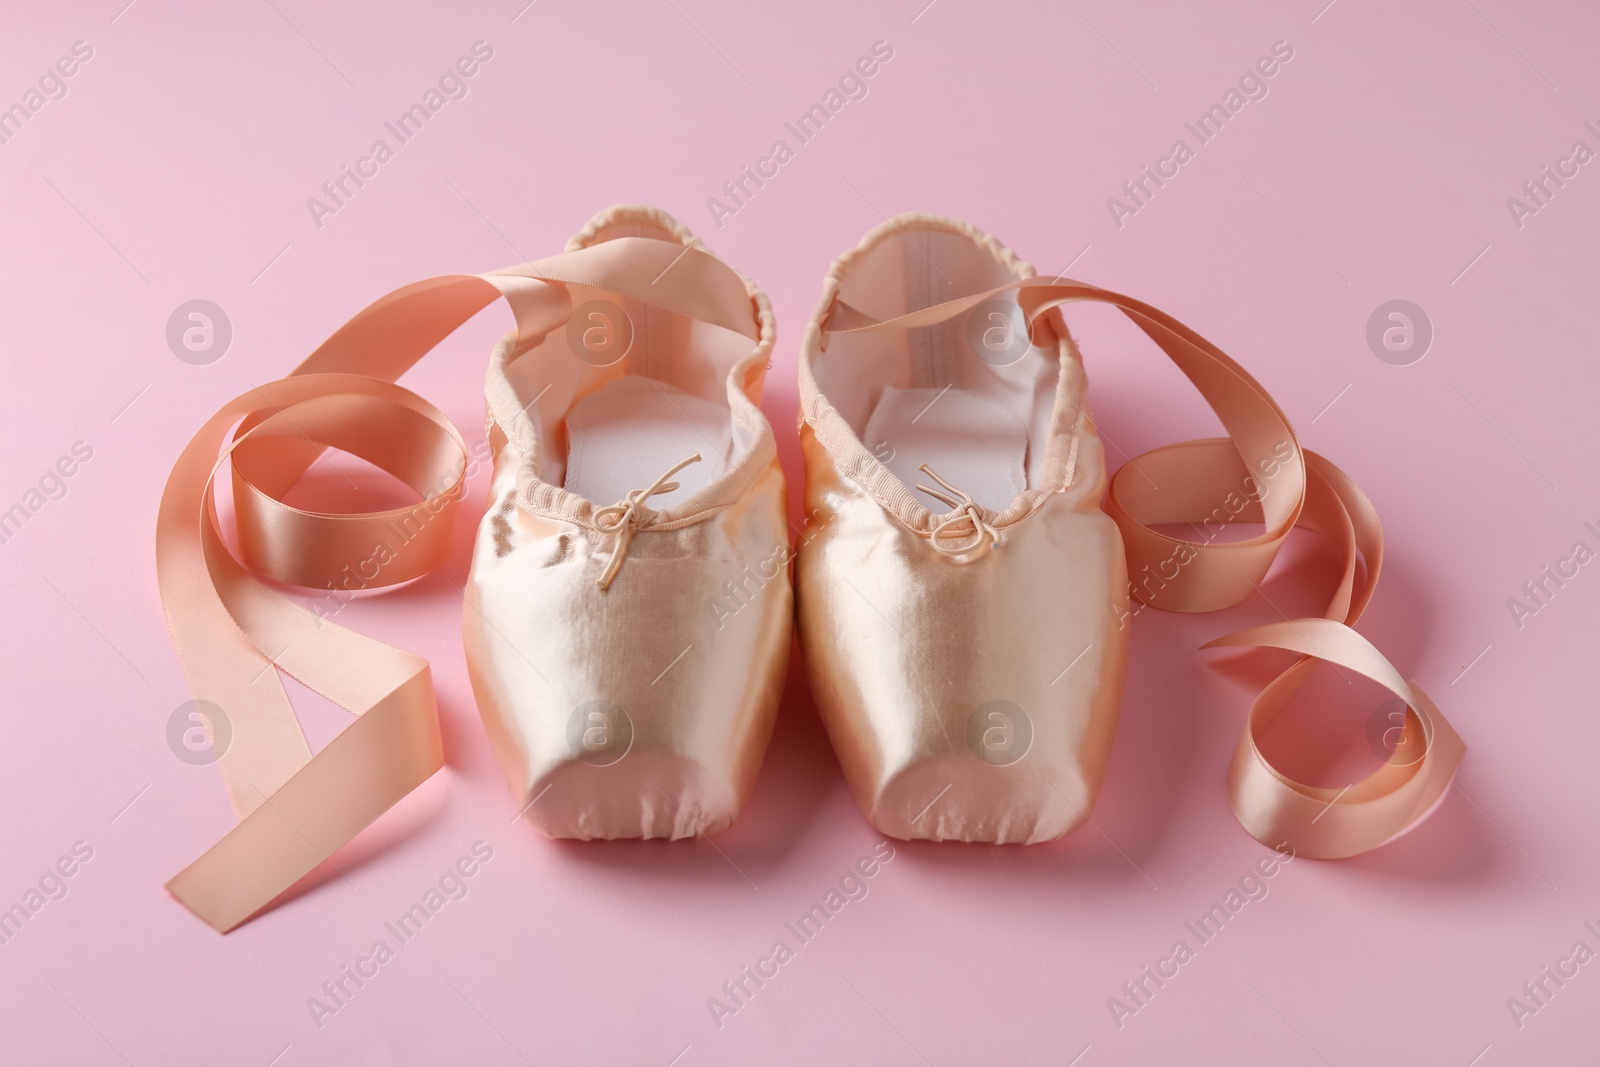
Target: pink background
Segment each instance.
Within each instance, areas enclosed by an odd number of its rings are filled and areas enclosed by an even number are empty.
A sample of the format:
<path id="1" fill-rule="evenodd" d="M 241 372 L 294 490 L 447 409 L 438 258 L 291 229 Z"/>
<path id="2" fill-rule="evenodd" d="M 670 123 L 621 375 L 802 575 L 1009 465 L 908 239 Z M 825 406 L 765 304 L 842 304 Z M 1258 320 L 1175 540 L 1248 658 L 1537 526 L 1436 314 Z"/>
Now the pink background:
<path id="1" fill-rule="evenodd" d="M 0 106 L 9 106 L 80 39 L 94 55 L 0 153 L 0 305 L 7 384 L 0 402 L 0 509 L 18 501 L 77 440 L 94 454 L 1 551 L 0 908 L 12 904 L 80 840 L 94 856 L 0 953 L 0 1061 L 79 1064 L 966 1063 L 1576 1064 L 1600 1059 L 1600 961 L 1587 965 L 1519 1028 L 1506 1001 L 1600 925 L 1598 563 L 1585 567 L 1519 629 L 1506 602 L 1600 525 L 1593 312 L 1600 164 L 1588 165 L 1519 230 L 1505 201 L 1600 122 L 1593 6 L 1453 0 L 1378 6 L 1361 0 L 1037 5 L 811 3 L 770 10 L 709 0 L 593 5 L 475 0 L 436 11 L 288 0 L 230 5 L 111 0 L 12 11 L 0 43 Z M 741 821 L 713 843 L 554 844 L 518 823 L 478 722 L 459 650 L 457 600 L 483 475 L 444 573 L 349 608 L 340 620 L 431 659 L 450 766 L 336 858 L 321 885 L 224 939 L 165 896 L 160 885 L 231 824 L 220 776 L 174 759 L 163 731 L 186 691 L 161 622 L 151 553 L 155 506 L 170 464 L 193 430 L 228 398 L 281 375 L 362 304 L 409 280 L 552 254 L 593 212 L 620 200 L 662 205 L 773 295 L 781 336 L 766 403 L 794 479 L 794 346 L 829 260 L 889 213 L 926 210 L 972 219 L 1038 264 L 1141 296 L 1197 327 L 1261 376 L 1312 447 L 1346 467 L 1386 520 L 1390 560 L 1364 630 L 1431 693 L 1472 747 L 1454 791 L 1410 837 L 1351 862 L 1296 861 L 1119 1030 L 1106 1005 L 1266 853 L 1231 817 L 1223 775 L 1252 692 L 1254 661 L 1194 652 L 1204 639 L 1277 614 L 1259 599 L 1218 618 L 1140 615 L 1123 727 L 1093 828 L 1029 849 L 902 844 L 869 887 L 719 1030 L 706 1005 L 879 841 L 855 809 L 797 672 L 755 793 Z M 1100 422 L 1123 454 L 1214 428 L 1177 373 L 1107 318 L 1078 317 Z M 319 230 L 304 203 L 480 39 L 495 53 L 455 100 Z M 880 39 L 895 56 L 829 126 L 719 230 L 705 204 Z M 1105 204 L 1280 39 L 1295 55 L 1225 130 L 1120 229 Z M 480 840 L 495 854 L 452 902 L 319 1029 L 305 1003 Z M 484 357 L 508 315 L 491 310 L 406 379 L 478 439 Z M 168 315 L 195 297 L 224 307 L 235 333 L 225 357 L 205 367 L 179 361 L 164 341 Z M 1421 362 L 1393 367 L 1367 348 L 1368 315 L 1394 297 L 1425 308 L 1436 336 Z M 1265 592 L 1291 615 L 1317 611 L 1324 589 L 1287 565 Z M 1364 695 L 1315 729 L 1363 756 Z M 340 716 L 302 699 L 315 745 L 337 732 Z M 1348 781 L 1322 754 L 1321 780 Z"/>

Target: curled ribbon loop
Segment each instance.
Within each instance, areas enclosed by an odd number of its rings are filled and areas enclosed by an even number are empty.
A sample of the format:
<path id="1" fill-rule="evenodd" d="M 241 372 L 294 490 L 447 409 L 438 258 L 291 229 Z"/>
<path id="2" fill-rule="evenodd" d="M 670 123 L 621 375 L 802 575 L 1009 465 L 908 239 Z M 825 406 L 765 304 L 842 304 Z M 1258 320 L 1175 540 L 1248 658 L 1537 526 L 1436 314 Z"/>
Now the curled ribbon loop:
<path id="1" fill-rule="evenodd" d="M 1203 647 L 1266 646 L 1297 652 L 1302 657 L 1267 685 L 1252 704 L 1229 770 L 1228 789 L 1235 813 L 1246 830 L 1266 845 L 1317 858 L 1346 857 L 1372 849 L 1409 829 L 1430 811 L 1447 790 L 1467 746 L 1416 683 L 1406 681 L 1380 652 L 1352 628 L 1372 596 L 1382 562 L 1382 536 L 1375 509 L 1353 482 L 1327 459 L 1301 447 L 1287 418 L 1260 383 L 1213 344 L 1184 324 L 1141 301 L 1082 282 L 1034 277 L 881 320 L 836 299 L 828 314 L 826 330 L 838 333 L 909 329 L 945 322 L 1003 294 L 1014 293 L 1035 338 L 1056 336 L 1046 314 L 1073 301 L 1108 304 L 1128 315 L 1191 380 L 1218 416 L 1229 436 L 1162 447 L 1128 461 L 1109 481 L 1105 510 L 1121 529 L 1134 596 L 1157 608 L 1186 612 L 1211 611 L 1235 605 L 1255 591 L 1293 528 L 1302 527 L 1327 537 L 1341 553 L 1341 573 L 1323 617 L 1273 623 L 1214 640 Z M 1324 788 L 1295 781 L 1270 763 L 1257 742 L 1319 660 L 1364 675 L 1391 691 L 1407 705 L 1405 737 L 1420 738 L 1421 756 L 1407 763 L 1390 763 L 1344 788 Z M 1235 541 L 1191 541 L 1160 532 L 1157 526 L 1218 521 L 1215 502 L 1231 493 L 1245 504 L 1221 521 L 1262 522 L 1262 533 Z M 943 552 L 969 550 L 984 539 L 979 515 L 962 500 L 939 496 L 962 511 L 940 523 L 932 543 Z M 941 543 L 940 531 L 970 519 L 976 532 L 956 547 Z M 1161 574 L 1161 582 L 1140 582 L 1146 574 Z"/>

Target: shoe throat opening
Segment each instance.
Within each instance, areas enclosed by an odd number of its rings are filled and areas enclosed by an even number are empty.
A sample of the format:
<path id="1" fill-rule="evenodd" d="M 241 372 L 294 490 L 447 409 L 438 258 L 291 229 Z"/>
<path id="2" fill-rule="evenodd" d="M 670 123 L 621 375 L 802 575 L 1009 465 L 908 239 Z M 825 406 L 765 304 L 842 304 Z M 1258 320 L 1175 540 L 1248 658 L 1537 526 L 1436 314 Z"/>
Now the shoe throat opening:
<path id="1" fill-rule="evenodd" d="M 1045 348 L 1031 345 L 1014 294 L 1005 294 L 942 323 L 916 329 L 833 336 L 813 364 L 817 385 L 865 445 L 931 511 L 942 514 L 949 506 L 914 487 L 928 479 L 918 470 L 924 463 L 987 509 L 1002 511 L 1025 489 L 1040 486 L 1061 369 L 1061 347 L 1051 340 Z M 839 298 L 878 319 L 888 318 L 1002 285 L 1024 275 L 1025 267 L 969 233 L 900 222 L 850 262 L 840 284 Z"/>
<path id="2" fill-rule="evenodd" d="M 656 511 L 670 510 L 725 477 L 754 445 L 758 435 L 735 419 L 730 404 L 730 372 L 752 349 L 748 338 L 592 287 L 572 286 L 573 318 L 515 352 L 504 365 L 507 378 L 539 439 L 537 478 L 603 506 L 616 503 L 632 490 L 651 485 L 669 466 L 698 452 L 702 459 L 673 476 L 679 487 L 654 495 L 648 505 Z M 624 210 L 581 233 L 574 246 L 585 247 L 622 237 L 640 237 L 688 245 L 693 238 L 670 220 L 647 211 Z"/>

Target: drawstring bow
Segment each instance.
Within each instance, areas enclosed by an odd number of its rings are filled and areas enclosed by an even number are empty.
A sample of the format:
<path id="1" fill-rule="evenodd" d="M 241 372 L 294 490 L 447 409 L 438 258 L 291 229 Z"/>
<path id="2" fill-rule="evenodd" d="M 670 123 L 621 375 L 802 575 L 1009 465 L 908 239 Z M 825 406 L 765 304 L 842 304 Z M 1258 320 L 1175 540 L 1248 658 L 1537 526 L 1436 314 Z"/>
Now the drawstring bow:
<path id="1" fill-rule="evenodd" d="M 596 582 L 601 591 L 607 590 L 619 571 L 636 530 L 647 521 L 651 513 L 644 502 L 656 494 L 674 491 L 680 487 L 678 482 L 669 480 L 681 470 L 703 459 L 697 452 L 664 473 L 650 487 L 629 491 L 622 502 L 597 509 L 593 517 L 594 525 L 603 532 L 619 532 L 607 568 Z"/>
<path id="2" fill-rule="evenodd" d="M 945 491 L 920 484 L 916 488 L 955 510 L 936 525 L 930 535 L 930 543 L 940 553 L 949 556 L 960 556 L 982 547 L 999 548 L 1003 541 L 1000 532 L 984 518 L 981 507 L 966 493 L 956 488 L 933 471 L 929 465 L 923 464 L 919 469 L 937 482 Z M 953 541 L 948 539 L 949 531 L 964 524 L 970 524 L 971 532 Z"/>

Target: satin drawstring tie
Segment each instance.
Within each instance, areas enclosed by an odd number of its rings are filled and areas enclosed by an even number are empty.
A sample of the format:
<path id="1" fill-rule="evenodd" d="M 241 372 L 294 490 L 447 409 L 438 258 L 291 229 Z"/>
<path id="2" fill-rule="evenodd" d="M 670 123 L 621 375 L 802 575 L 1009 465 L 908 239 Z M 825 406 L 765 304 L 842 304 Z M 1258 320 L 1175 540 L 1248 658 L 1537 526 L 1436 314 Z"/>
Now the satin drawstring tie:
<path id="1" fill-rule="evenodd" d="M 664 473 L 648 488 L 629 491 L 622 502 L 596 510 L 593 517 L 594 525 L 603 532 L 618 531 L 618 537 L 606 569 L 596 582 L 601 591 L 607 590 L 619 571 L 635 532 L 651 514 L 644 504 L 651 496 L 679 489 L 679 483 L 670 479 L 681 470 L 701 460 L 701 455 L 697 452 Z"/>
<path id="2" fill-rule="evenodd" d="M 959 556 L 973 551 L 983 546 L 999 548 L 1003 540 L 999 531 L 984 519 L 981 509 L 968 494 L 947 482 L 924 463 L 919 469 L 937 482 L 947 493 L 919 483 L 916 488 L 956 510 L 937 524 L 930 535 L 930 541 L 935 550 L 947 556 Z M 964 523 L 971 525 L 971 533 L 953 542 L 946 539 L 947 532 L 953 527 Z"/>

